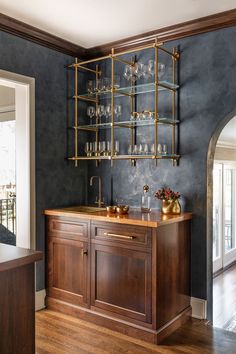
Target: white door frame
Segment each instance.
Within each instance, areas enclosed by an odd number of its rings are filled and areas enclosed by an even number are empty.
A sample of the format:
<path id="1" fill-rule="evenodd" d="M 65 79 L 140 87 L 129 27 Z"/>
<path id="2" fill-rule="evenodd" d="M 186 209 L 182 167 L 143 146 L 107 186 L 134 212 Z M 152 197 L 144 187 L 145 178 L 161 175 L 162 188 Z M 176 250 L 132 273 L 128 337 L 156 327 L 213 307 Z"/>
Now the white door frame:
<path id="1" fill-rule="evenodd" d="M 215 260 L 213 262 L 213 273 L 218 270 L 223 268 L 229 265 L 236 260 L 236 247 L 226 253 L 225 250 L 225 207 L 224 209 L 225 201 L 225 170 L 227 166 L 236 168 L 236 162 L 234 161 L 220 160 L 216 160 L 215 159 L 214 164 L 219 165 L 221 165 L 221 203 L 220 210 L 220 228 L 219 233 L 220 243 L 220 253 L 219 257 Z M 235 205 L 231 206 L 235 212 Z M 233 202 L 235 202 L 235 198 L 233 198 Z M 235 221 L 234 219 L 233 225 L 235 225 Z M 234 233 L 236 232 L 233 229 Z"/>
<path id="2" fill-rule="evenodd" d="M 30 77 L 25 76 L 2 70 L 0 70 L 0 85 L 11 87 L 15 89 L 15 103 L 16 125 L 16 236 L 16 245 L 19 247 L 35 249 L 36 245 L 36 212 L 35 181 L 35 79 Z"/>

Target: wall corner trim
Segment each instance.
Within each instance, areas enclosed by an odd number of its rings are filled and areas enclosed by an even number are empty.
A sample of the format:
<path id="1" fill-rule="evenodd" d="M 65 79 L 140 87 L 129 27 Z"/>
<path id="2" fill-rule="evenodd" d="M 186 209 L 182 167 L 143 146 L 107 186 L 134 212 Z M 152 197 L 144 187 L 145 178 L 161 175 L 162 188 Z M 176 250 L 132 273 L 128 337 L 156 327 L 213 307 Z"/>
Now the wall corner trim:
<path id="1" fill-rule="evenodd" d="M 37 311 L 41 310 L 45 308 L 45 303 L 46 291 L 44 288 L 43 290 L 37 291 L 35 294 L 35 311 Z"/>
<path id="2" fill-rule="evenodd" d="M 193 297 L 191 297 L 192 315 L 193 318 L 200 319 L 206 319 L 207 317 L 207 300 L 202 299 Z"/>

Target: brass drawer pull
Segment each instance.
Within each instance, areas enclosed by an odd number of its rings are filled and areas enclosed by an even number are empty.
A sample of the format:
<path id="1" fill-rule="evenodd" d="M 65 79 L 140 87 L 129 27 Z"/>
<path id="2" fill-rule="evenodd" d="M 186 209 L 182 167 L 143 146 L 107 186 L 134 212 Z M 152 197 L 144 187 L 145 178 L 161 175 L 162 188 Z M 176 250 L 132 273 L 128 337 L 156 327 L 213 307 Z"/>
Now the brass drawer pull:
<path id="1" fill-rule="evenodd" d="M 122 235 L 118 234 L 110 233 L 105 232 L 104 235 L 104 236 L 111 237 L 115 237 L 124 239 L 128 239 L 131 240 L 135 238 L 135 236 L 130 236 Z"/>

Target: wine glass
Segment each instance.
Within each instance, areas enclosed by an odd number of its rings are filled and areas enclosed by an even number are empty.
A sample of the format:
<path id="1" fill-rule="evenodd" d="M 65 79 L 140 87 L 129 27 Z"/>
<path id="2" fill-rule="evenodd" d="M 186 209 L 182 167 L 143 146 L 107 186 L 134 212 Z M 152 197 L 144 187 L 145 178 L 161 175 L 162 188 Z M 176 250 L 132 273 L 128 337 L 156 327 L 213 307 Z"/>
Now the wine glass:
<path id="1" fill-rule="evenodd" d="M 97 112 L 96 112 L 98 117 L 101 118 L 105 115 L 105 109 L 103 105 L 99 105 L 97 108 Z"/>
<path id="2" fill-rule="evenodd" d="M 125 65 L 124 70 L 124 71 L 123 75 L 126 80 L 131 81 L 131 80 L 133 76 L 133 71 L 131 66 L 129 65 Z"/>
<path id="3" fill-rule="evenodd" d="M 117 118 L 121 116 L 121 114 L 122 110 L 121 105 L 116 105 L 114 108 L 114 112 Z"/>
<path id="4" fill-rule="evenodd" d="M 100 92 L 102 87 L 102 80 L 101 79 L 97 79 L 96 82 L 96 86 L 94 90 L 96 92 Z"/>
<path id="5" fill-rule="evenodd" d="M 94 116 L 95 118 L 95 107 L 91 106 L 90 105 L 87 109 L 87 114 L 90 118 L 91 120 Z"/>
<path id="6" fill-rule="evenodd" d="M 155 64 L 154 60 L 149 60 L 148 63 L 148 70 L 149 74 L 153 77 L 155 74 Z"/>
<path id="7" fill-rule="evenodd" d="M 163 77 L 165 72 L 165 64 L 161 63 L 158 63 L 158 78 L 160 81 Z"/>
<path id="8" fill-rule="evenodd" d="M 109 120 L 110 116 L 111 118 L 112 113 L 112 109 L 111 104 L 108 104 L 105 108 L 105 115 L 107 120 Z"/>
<path id="9" fill-rule="evenodd" d="M 134 75 L 139 79 L 141 78 L 143 74 L 143 70 L 144 64 L 140 62 L 136 63 L 135 62 L 134 71 Z"/>
<path id="10" fill-rule="evenodd" d="M 149 66 L 145 64 L 144 66 L 143 64 L 142 74 L 143 78 L 147 80 L 149 79 L 151 75 L 149 71 Z"/>

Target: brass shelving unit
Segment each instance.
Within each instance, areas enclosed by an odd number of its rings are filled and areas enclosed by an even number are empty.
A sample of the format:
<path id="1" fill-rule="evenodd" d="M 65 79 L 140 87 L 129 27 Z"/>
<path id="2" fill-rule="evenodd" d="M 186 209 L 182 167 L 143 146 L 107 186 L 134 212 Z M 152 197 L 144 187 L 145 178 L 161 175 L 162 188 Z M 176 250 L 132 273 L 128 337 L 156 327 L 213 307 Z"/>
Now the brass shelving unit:
<path id="1" fill-rule="evenodd" d="M 178 103 L 177 96 L 177 92 L 179 88 L 177 74 L 177 67 L 180 56 L 178 49 L 174 47 L 171 51 L 163 46 L 163 43 L 159 43 L 156 39 L 152 44 L 117 53 L 116 54 L 113 48 L 111 54 L 98 58 L 79 62 L 77 59 L 69 67 L 74 69 L 74 95 L 72 98 L 74 101 L 74 125 L 68 128 L 74 130 L 74 156 L 67 158 L 73 161 L 77 167 L 79 160 L 95 160 L 97 165 L 103 160 L 110 160 L 112 165 L 115 160 L 130 160 L 134 166 L 137 159 L 151 159 L 157 161 L 161 159 L 170 159 L 175 166 L 180 157 L 176 140 L 178 131 L 179 121 L 177 118 L 177 107 Z M 119 88 L 115 87 L 114 74 L 115 76 L 115 66 L 117 62 L 132 66 L 136 65 L 133 56 L 130 61 L 122 59 L 122 56 L 153 48 L 154 51 L 155 69 L 154 82 L 128 86 Z M 144 126 L 152 126 L 154 134 L 154 153 L 139 155 L 119 155 L 115 154 L 115 129 L 126 128 L 130 130 L 130 145 L 134 146 L 135 137 L 134 136 L 137 128 L 141 128 Z M 134 114 L 134 100 L 136 96 L 146 93 L 154 93 L 154 103 L 153 120 L 134 120 L 116 121 L 114 110 L 116 98 L 124 96 L 128 97 L 130 102 L 130 113 Z M 95 141 L 98 143 L 101 130 L 110 129 L 110 137 L 111 149 L 110 156 L 79 156 L 79 138 L 80 132 L 93 132 L 95 135 Z M 94 75 L 96 86 L 98 85 L 98 80 L 103 75 L 99 63 L 107 60 L 111 60 L 111 89 L 91 94 L 85 93 L 79 93 L 79 75 L 80 71 L 85 71 L 90 75 Z M 80 124 L 79 102 L 82 101 L 95 105 L 96 110 L 100 102 L 105 99 L 111 101 L 111 118 L 110 122 L 102 123 L 98 117 L 96 117 L 96 122 L 92 124 Z M 171 82 L 158 80 L 158 73 L 159 51 L 166 53 L 171 58 L 172 64 L 172 78 Z M 158 154 L 158 145 L 159 125 L 169 125 L 171 130 L 171 153 L 163 155 Z M 159 92 L 167 90 L 170 92 L 172 97 L 171 117 L 159 118 Z"/>

